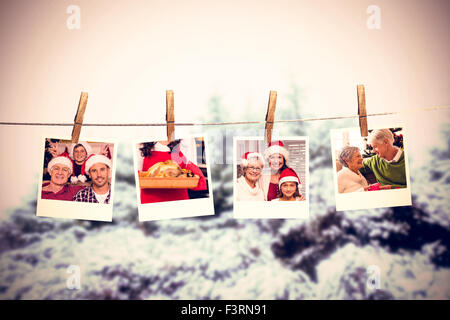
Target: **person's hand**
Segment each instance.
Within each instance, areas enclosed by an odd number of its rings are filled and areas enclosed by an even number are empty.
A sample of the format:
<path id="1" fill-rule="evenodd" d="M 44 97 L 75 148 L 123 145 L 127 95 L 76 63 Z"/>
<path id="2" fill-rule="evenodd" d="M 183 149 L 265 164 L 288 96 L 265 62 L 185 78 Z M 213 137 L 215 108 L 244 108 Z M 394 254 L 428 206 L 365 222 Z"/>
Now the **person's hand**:
<path id="1" fill-rule="evenodd" d="M 105 156 L 108 157 L 109 153 L 109 146 L 107 144 L 103 144 L 101 148 L 100 154 Z"/>
<path id="2" fill-rule="evenodd" d="M 300 194 L 300 200 L 298 201 L 302 201 L 306 200 L 306 198 L 303 194 Z"/>
<path id="3" fill-rule="evenodd" d="M 376 191 L 380 190 L 380 187 L 382 185 L 378 182 L 370 185 L 369 186 L 368 190 L 371 191 Z"/>
<path id="4" fill-rule="evenodd" d="M 58 154 L 58 147 L 59 143 L 58 142 L 54 142 L 54 143 L 50 141 L 49 140 L 50 147 L 48 148 L 48 152 L 51 154 L 53 158 L 57 156 Z"/>

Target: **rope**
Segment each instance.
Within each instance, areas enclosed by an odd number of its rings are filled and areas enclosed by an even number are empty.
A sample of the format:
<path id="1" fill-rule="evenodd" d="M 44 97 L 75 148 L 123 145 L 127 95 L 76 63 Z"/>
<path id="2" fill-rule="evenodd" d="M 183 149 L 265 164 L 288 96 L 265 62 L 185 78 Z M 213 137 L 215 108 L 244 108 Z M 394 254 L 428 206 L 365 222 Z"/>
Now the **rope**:
<path id="1" fill-rule="evenodd" d="M 140 127 L 163 126 L 167 126 L 167 123 L 127 123 L 123 124 L 119 123 L 83 123 L 82 126 L 109 127 L 111 126 L 116 127 Z M 232 125 L 255 124 L 265 124 L 267 121 L 236 121 L 232 122 L 222 122 L 200 123 L 193 122 L 187 123 L 173 123 L 177 126 L 213 126 Z M 353 115 L 349 116 L 338 116 L 314 118 L 295 119 L 285 120 L 274 120 L 273 123 L 281 123 L 304 122 L 316 121 L 349 119 L 354 118 L 359 118 L 359 115 Z M 366 118 L 370 117 L 412 113 L 424 111 L 434 111 L 438 110 L 449 109 L 450 106 L 439 106 L 435 107 L 421 108 L 412 109 L 405 111 L 377 113 L 367 114 Z M 68 126 L 72 127 L 75 123 L 55 123 L 33 122 L 11 122 L 1 121 L 0 125 L 11 126 Z M 360 118 L 365 118 L 364 116 Z"/>

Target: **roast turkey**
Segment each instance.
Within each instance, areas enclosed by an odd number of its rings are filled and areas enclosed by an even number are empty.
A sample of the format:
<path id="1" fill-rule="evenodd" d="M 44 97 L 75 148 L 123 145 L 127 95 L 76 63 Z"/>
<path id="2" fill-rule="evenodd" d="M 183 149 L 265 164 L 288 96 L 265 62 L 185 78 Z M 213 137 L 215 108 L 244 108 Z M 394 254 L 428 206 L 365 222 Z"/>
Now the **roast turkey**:
<path id="1" fill-rule="evenodd" d="M 150 167 L 144 176 L 147 177 L 192 177 L 195 175 L 191 171 L 186 169 L 182 169 L 177 163 L 172 160 L 168 160 L 163 162 L 159 162 Z"/>

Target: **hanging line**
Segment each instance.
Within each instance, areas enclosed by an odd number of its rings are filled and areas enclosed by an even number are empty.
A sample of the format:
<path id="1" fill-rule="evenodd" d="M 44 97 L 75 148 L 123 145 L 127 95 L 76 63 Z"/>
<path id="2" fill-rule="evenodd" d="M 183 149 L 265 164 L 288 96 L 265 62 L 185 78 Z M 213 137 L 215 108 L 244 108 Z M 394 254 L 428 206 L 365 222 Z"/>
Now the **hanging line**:
<path id="1" fill-rule="evenodd" d="M 189 123 L 175 123 L 176 126 L 209 126 L 232 125 L 255 124 L 265 124 L 267 121 L 234 121 L 232 122 L 223 122 L 201 123 L 197 123 L 193 122 Z M 167 126 L 167 123 L 128 123 L 124 124 L 114 123 L 83 123 L 82 126 L 89 126 L 106 127 L 110 126 L 119 127 L 137 127 L 160 126 Z M 413 113 L 423 111 L 433 111 L 437 110 L 450 109 L 450 106 L 436 106 L 438 107 L 421 108 L 417 108 L 405 111 L 391 112 L 377 113 L 367 114 L 366 117 L 370 117 Z M 332 120 L 359 118 L 359 115 L 351 115 L 349 116 L 339 116 L 315 118 L 294 119 L 286 120 L 274 120 L 273 123 L 282 123 L 305 122 L 313 121 Z M 0 125 L 11 126 L 73 126 L 75 123 L 52 123 L 30 122 L 7 122 L 1 121 Z"/>

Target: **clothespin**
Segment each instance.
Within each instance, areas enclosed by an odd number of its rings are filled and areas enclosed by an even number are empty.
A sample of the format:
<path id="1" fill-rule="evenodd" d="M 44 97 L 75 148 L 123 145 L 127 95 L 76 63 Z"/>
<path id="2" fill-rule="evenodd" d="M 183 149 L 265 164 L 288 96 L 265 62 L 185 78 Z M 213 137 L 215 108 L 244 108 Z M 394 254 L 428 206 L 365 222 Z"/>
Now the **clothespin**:
<path id="1" fill-rule="evenodd" d="M 82 92 L 80 98 L 76 115 L 74 120 L 74 124 L 72 134 L 72 143 L 78 143 L 82 125 L 87 103 L 88 96 L 88 92 Z"/>
<path id="2" fill-rule="evenodd" d="M 359 120 L 360 129 L 361 135 L 364 138 L 368 136 L 367 114 L 366 108 L 365 91 L 364 85 L 357 85 L 358 110 Z"/>
<path id="3" fill-rule="evenodd" d="M 274 117 L 276 106 L 277 92 L 275 91 L 270 91 L 268 106 L 265 121 L 266 121 L 265 128 L 265 141 L 268 145 L 271 142 L 273 125 L 274 121 Z"/>
<path id="4" fill-rule="evenodd" d="M 167 133 L 168 141 L 171 142 L 174 140 L 174 92 L 171 90 L 166 90 L 166 115 L 167 129 Z"/>

